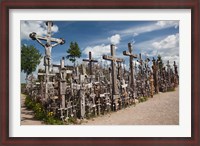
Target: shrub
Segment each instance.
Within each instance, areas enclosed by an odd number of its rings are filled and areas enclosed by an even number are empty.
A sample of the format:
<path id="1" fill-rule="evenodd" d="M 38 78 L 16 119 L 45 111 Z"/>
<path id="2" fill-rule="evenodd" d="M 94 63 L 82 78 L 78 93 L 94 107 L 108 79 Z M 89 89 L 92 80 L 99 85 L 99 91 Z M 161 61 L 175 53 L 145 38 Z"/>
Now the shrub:
<path id="1" fill-rule="evenodd" d="M 35 119 L 39 120 L 43 120 L 46 124 L 56 125 L 60 125 L 64 124 L 64 122 L 57 118 L 55 116 L 53 112 L 47 112 L 42 105 L 43 104 L 33 101 L 28 95 L 25 100 L 25 105 L 27 108 L 28 109 L 32 110 L 34 111 L 34 115 Z"/>

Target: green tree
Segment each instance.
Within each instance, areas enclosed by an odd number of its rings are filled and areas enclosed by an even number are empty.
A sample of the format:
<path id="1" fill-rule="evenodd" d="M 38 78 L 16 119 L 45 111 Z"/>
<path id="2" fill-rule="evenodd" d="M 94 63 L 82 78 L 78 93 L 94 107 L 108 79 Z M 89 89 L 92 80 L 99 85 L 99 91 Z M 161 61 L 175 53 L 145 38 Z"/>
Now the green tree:
<path id="1" fill-rule="evenodd" d="M 73 64 L 74 62 L 74 66 L 75 64 L 76 58 L 80 58 L 81 56 L 81 52 L 79 47 L 77 43 L 78 42 L 71 42 L 70 45 L 70 47 L 67 51 L 67 53 L 70 55 L 67 55 L 67 59 L 69 59 Z"/>
<path id="2" fill-rule="evenodd" d="M 22 70 L 25 74 L 26 72 L 26 77 L 36 70 L 37 65 L 39 65 L 40 61 L 40 60 L 42 57 L 42 56 L 39 52 L 34 46 L 30 45 L 31 46 L 23 45 L 22 44 L 21 51 L 21 72 Z"/>

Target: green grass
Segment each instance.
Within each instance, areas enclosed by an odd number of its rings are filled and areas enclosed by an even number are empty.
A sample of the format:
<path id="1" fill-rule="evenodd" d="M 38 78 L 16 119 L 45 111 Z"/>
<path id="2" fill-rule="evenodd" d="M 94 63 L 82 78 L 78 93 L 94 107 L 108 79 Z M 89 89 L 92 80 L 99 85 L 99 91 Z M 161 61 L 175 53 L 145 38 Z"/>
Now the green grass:
<path id="1" fill-rule="evenodd" d="M 26 105 L 27 109 L 35 111 L 34 112 L 34 117 L 35 119 L 44 121 L 46 124 L 55 125 L 61 125 L 66 124 L 63 121 L 55 117 L 53 112 L 49 112 L 45 111 L 45 110 L 41 103 L 36 102 L 32 100 L 28 95 L 25 100 L 25 107 Z"/>
<path id="2" fill-rule="evenodd" d="M 171 92 L 175 91 L 175 88 L 173 87 L 170 88 L 169 89 L 168 87 L 167 92 Z"/>
<path id="3" fill-rule="evenodd" d="M 139 100 L 139 104 L 141 102 L 144 102 L 148 100 L 149 99 L 145 96 L 146 97 L 141 97 L 137 100 Z"/>

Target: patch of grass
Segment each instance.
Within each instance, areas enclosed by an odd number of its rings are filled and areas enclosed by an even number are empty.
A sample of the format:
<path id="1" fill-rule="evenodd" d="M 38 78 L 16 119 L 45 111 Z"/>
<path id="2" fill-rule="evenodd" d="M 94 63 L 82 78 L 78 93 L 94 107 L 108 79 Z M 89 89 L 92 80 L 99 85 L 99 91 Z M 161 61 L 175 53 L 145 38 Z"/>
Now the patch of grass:
<path id="1" fill-rule="evenodd" d="M 78 124 L 77 119 L 78 118 L 73 117 L 69 117 L 67 121 L 69 125 L 70 124 Z"/>
<path id="2" fill-rule="evenodd" d="M 169 89 L 168 87 L 167 92 L 171 92 L 175 91 L 175 88 L 173 87 L 170 88 Z"/>
<path id="3" fill-rule="evenodd" d="M 141 102 L 144 102 L 148 100 L 149 99 L 145 96 L 146 97 L 141 97 L 137 100 L 139 100 L 139 104 Z"/>
<path id="4" fill-rule="evenodd" d="M 64 123 L 63 121 L 55 117 L 55 113 L 51 112 L 47 112 L 42 105 L 42 104 L 37 102 L 33 100 L 28 96 L 27 96 L 25 100 L 25 105 L 27 108 L 28 109 L 32 110 L 34 111 L 34 115 L 35 119 L 44 121 L 46 124 L 55 125 L 63 125 Z"/>
<path id="5" fill-rule="evenodd" d="M 25 98 L 25 105 L 27 108 L 28 109 L 33 109 L 34 105 L 35 107 L 35 102 L 33 102 L 31 98 L 28 96 Z"/>

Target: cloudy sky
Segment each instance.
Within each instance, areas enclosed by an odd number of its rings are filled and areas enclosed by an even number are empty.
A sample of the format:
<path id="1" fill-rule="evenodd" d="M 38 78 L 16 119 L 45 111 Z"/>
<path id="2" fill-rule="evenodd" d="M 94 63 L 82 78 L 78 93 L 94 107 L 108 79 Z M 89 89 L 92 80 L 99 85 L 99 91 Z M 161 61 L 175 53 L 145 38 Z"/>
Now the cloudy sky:
<path id="1" fill-rule="evenodd" d="M 81 64 L 83 58 L 88 58 L 88 52 L 91 51 L 93 58 L 98 60 L 102 62 L 102 55 L 105 54 L 110 55 L 110 44 L 116 44 L 116 55 L 117 57 L 125 59 L 126 66 L 128 66 L 128 57 L 124 57 L 122 53 L 123 51 L 128 49 L 127 44 L 132 41 L 133 45 L 134 53 L 137 54 L 142 53 L 143 58 L 149 57 L 152 61 L 152 57 L 156 57 L 160 53 L 165 64 L 169 59 L 171 64 L 175 61 L 179 64 L 179 21 L 54 21 L 54 25 L 52 29 L 54 38 L 65 38 L 66 44 L 57 46 L 52 49 L 52 64 L 59 64 L 60 59 L 67 55 L 66 51 L 69 47 L 70 41 L 76 41 L 81 49 L 82 55 L 80 59 L 77 59 L 78 63 Z M 30 32 L 35 32 L 42 36 L 46 35 L 46 26 L 44 21 L 21 21 L 21 44 L 32 45 L 36 47 L 41 53 L 44 57 L 44 48 L 35 41 L 31 40 L 29 37 Z M 21 82 L 25 82 L 25 74 L 21 72 Z M 37 68 L 43 68 L 43 62 L 42 62 Z M 66 65 L 71 65 L 70 61 L 66 60 Z"/>

